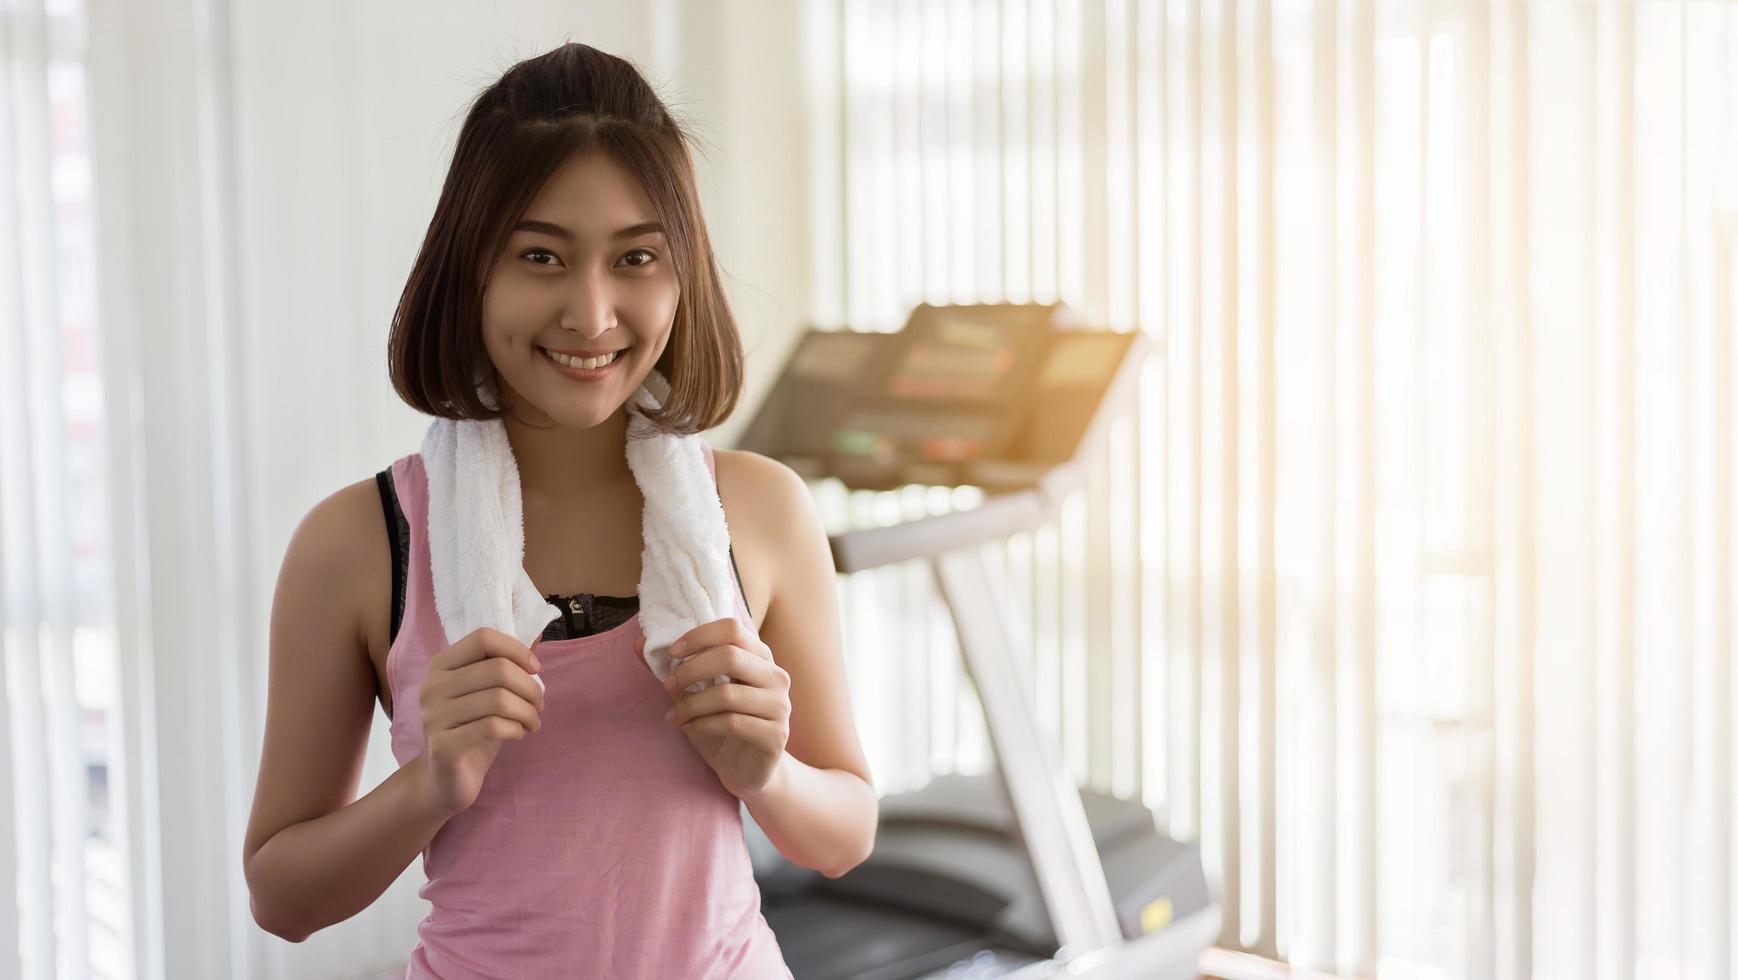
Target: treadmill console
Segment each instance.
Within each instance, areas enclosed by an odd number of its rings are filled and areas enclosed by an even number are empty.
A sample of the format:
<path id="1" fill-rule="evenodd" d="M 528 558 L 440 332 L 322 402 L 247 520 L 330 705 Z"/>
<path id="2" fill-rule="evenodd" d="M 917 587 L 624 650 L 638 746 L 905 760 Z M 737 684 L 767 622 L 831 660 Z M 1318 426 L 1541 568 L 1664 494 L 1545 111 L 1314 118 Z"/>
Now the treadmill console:
<path id="1" fill-rule="evenodd" d="M 813 330 L 801 337 L 777 382 L 746 430 L 739 447 L 777 458 L 808 478 L 835 476 L 854 489 L 891 489 L 905 484 L 974 485 L 993 491 L 1030 487 L 1047 471 L 1075 459 L 1115 386 L 1132 381 L 1147 345 L 1141 334 L 1074 328 L 1068 309 L 1060 304 L 944 306 L 922 304 L 898 333 Z"/>

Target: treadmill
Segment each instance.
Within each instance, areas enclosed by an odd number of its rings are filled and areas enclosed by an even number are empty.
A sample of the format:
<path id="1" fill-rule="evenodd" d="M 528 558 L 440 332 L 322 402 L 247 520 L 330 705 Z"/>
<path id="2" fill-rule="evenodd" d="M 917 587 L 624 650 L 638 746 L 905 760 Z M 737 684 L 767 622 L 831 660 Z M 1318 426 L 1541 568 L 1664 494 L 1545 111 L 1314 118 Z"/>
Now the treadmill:
<path id="1" fill-rule="evenodd" d="M 1197 845 L 1168 839 L 1143 804 L 1083 789 L 1072 781 L 1055 734 L 1041 727 L 1017 651 L 1027 642 L 978 546 L 1044 525 L 1082 479 L 1082 465 L 1118 408 L 1131 400 L 1149 343 L 1141 334 L 1081 328 L 1063 304 L 922 305 L 897 333 L 808 330 L 737 445 L 781 460 L 809 480 L 838 479 L 850 488 L 886 490 L 912 484 L 980 487 L 986 497 L 969 510 L 833 535 L 830 542 L 838 572 L 851 573 L 918 558 L 927 559 L 954 621 L 965 668 L 982 705 L 996 764 L 988 775 L 942 774 L 914 791 L 882 797 L 875 850 L 865 863 L 834 880 L 783 858 L 742 808 L 762 906 L 796 980 L 904 980 L 979 977 L 1195 978 L 1198 959 L 1219 934 L 1220 906 L 1207 885 Z"/>

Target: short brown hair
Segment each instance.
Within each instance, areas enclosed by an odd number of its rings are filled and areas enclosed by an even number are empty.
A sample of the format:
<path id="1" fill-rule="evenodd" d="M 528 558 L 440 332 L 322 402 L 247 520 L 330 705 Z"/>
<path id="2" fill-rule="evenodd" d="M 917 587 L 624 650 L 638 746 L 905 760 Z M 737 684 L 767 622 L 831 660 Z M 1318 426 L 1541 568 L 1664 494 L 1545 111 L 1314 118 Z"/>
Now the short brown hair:
<path id="1" fill-rule="evenodd" d="M 494 373 L 481 339 L 482 297 L 494 259 L 544 183 L 570 158 L 594 150 L 605 154 L 640 182 L 669 240 L 680 292 L 670 338 L 655 368 L 670 382 L 670 395 L 649 419 L 665 431 L 693 434 L 728 419 L 740 394 L 743 365 L 741 342 L 705 228 L 686 135 L 640 72 L 628 61 L 579 43 L 569 43 L 515 65 L 475 99 L 463 124 L 439 200 L 392 320 L 388 356 L 391 381 L 402 399 L 424 414 L 455 419 L 491 420 L 505 413 L 485 405 L 478 387 Z"/>

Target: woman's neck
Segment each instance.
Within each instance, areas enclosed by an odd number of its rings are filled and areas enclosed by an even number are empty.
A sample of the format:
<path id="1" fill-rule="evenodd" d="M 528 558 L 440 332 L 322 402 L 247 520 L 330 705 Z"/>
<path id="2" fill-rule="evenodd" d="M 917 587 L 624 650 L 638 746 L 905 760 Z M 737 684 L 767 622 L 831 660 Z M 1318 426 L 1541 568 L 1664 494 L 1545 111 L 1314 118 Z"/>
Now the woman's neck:
<path id="1" fill-rule="evenodd" d="M 586 494 L 633 479 L 624 451 L 628 418 L 624 407 L 619 409 L 598 425 L 585 429 L 564 428 L 559 426 L 535 427 L 508 415 L 502 419 L 517 465 L 523 495 L 528 498 L 551 499 Z"/>

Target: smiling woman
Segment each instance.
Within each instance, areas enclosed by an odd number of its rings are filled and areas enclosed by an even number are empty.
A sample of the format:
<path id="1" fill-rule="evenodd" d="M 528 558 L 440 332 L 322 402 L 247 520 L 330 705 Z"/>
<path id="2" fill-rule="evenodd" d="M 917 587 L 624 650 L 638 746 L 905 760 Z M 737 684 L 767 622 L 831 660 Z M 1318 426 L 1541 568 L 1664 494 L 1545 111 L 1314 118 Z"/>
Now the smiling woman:
<path id="1" fill-rule="evenodd" d="M 698 439 L 725 513 L 735 596 L 733 613 L 687 629 L 689 669 L 729 675 L 731 683 L 682 697 L 665 690 L 638 648 L 646 497 L 628 458 L 628 403 L 657 371 L 670 388 L 646 418 L 661 432 L 689 437 L 729 416 L 741 388 L 742 349 L 704 226 L 683 132 L 630 63 L 575 43 L 514 66 L 474 103 L 390 331 L 391 380 L 407 404 L 443 420 L 489 422 L 503 430 L 521 495 L 523 576 L 570 611 L 530 641 L 485 627 L 449 636 L 431 583 L 429 472 L 419 452 L 317 504 L 293 535 L 274 596 L 266 738 L 244 859 L 256 922 L 294 942 L 367 908 L 420 853 L 432 912 L 419 923 L 406 977 L 554 976 L 774 978 L 791 975 L 761 909 L 744 834 L 743 806 L 791 861 L 835 877 L 864 860 L 874 841 L 877 805 L 846 697 L 830 550 L 802 481 L 783 464 L 749 453 L 717 453 Z M 370 794 L 351 801 L 375 697 L 387 711 L 398 770 Z"/>
<path id="2" fill-rule="evenodd" d="M 662 222 L 644 217 L 656 211 L 640 183 L 605 152 L 591 151 L 578 155 L 553 175 L 513 228 L 487 280 L 482 311 L 484 345 L 495 368 L 505 406 L 533 426 L 553 425 L 584 429 L 597 425 L 625 401 L 667 345 L 682 291 Z"/>
<path id="3" fill-rule="evenodd" d="M 654 367 L 671 383 L 670 397 L 652 418 L 669 431 L 696 432 L 715 426 L 734 410 L 743 372 L 740 342 L 705 225 L 683 132 L 655 94 L 629 63 L 615 59 L 634 79 L 622 85 L 611 70 L 580 62 L 569 44 L 543 57 L 566 60 L 579 75 L 570 81 L 533 69 L 543 58 L 518 64 L 472 106 L 433 218 L 398 305 L 388 346 L 392 382 L 405 402 L 427 414 L 458 419 L 491 419 L 511 412 L 543 382 L 561 394 L 552 405 L 538 407 L 556 424 L 579 424 L 589 409 L 558 383 L 582 377 L 551 370 L 538 348 L 581 356 L 629 352 L 629 361 L 614 383 L 592 393 L 592 425 L 604 400 L 625 401 L 624 381 Z M 568 103 L 572 85 L 597 86 L 606 78 L 618 85 L 606 110 L 592 94 Z M 505 382 L 500 410 L 488 409 L 477 391 L 490 376 Z M 519 109 L 530 104 L 552 107 L 539 124 L 528 124 Z M 508 104 L 506 90 L 523 103 Z"/>

